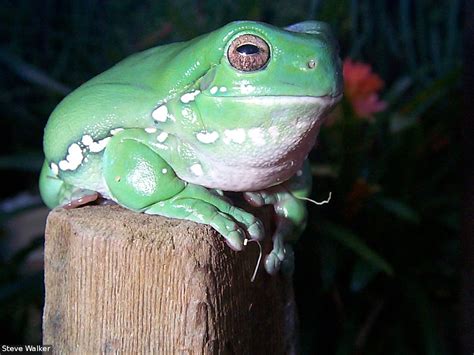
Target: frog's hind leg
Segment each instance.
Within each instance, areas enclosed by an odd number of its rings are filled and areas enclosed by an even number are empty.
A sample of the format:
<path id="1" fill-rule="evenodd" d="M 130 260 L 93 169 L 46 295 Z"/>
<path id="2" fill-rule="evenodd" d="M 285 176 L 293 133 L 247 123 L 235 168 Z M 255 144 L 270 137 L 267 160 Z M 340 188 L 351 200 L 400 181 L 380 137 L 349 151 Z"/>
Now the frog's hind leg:
<path id="1" fill-rule="evenodd" d="M 94 191 L 81 188 L 75 186 L 67 183 L 60 179 L 45 161 L 43 164 L 40 176 L 40 181 L 39 186 L 42 199 L 49 208 L 53 208 L 59 206 L 66 208 L 75 208 L 95 201 L 99 198 L 99 194 Z"/>
<path id="2" fill-rule="evenodd" d="M 59 205 L 60 193 L 64 183 L 51 168 L 46 161 L 43 164 L 40 175 L 39 186 L 40 194 L 45 204 L 51 209 Z"/>
<path id="3" fill-rule="evenodd" d="M 261 238 L 263 234 L 263 227 L 257 219 L 244 211 L 233 206 L 222 198 L 205 188 L 185 182 L 178 178 L 172 168 L 152 146 L 142 132 L 130 130 L 129 132 L 121 132 L 111 139 L 105 150 L 103 159 L 103 173 L 106 185 L 112 196 L 118 203 L 130 209 L 150 214 L 155 214 L 167 217 L 183 219 L 210 225 L 222 235 L 233 249 L 241 250 L 247 234 L 251 239 Z"/>
<path id="4" fill-rule="evenodd" d="M 277 272 L 281 267 L 285 272 L 292 273 L 294 266 L 294 257 L 292 245 L 289 242 L 295 242 L 306 226 L 307 213 L 304 200 L 309 195 L 311 187 L 311 174 L 309 164 L 306 162 L 300 171 L 293 178 L 281 185 L 275 186 L 266 190 L 244 193 L 244 198 L 253 206 L 273 205 L 276 217 L 276 229 L 272 237 L 273 243 L 273 248 L 271 252 L 265 259 L 265 267 L 268 273 L 273 274 Z"/>

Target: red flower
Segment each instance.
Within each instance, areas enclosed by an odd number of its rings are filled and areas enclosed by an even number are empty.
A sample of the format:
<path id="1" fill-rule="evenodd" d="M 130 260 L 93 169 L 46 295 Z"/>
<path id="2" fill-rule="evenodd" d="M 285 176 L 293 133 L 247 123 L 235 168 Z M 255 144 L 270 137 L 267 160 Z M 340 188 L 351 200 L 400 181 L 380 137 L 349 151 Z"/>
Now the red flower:
<path id="1" fill-rule="evenodd" d="M 344 87 L 345 95 L 349 100 L 357 116 L 361 118 L 372 119 L 374 113 L 382 111 L 386 108 L 387 104 L 379 99 L 378 93 L 385 84 L 379 75 L 372 72 L 371 66 L 367 64 L 353 61 L 349 58 L 344 60 L 343 67 Z"/>

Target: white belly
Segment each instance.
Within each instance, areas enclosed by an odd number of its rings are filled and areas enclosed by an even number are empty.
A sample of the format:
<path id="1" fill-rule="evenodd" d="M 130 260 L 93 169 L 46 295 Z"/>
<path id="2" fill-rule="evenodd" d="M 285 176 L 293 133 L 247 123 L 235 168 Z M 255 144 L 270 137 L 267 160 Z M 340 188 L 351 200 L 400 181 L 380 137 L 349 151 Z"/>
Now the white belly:
<path id="1" fill-rule="evenodd" d="M 261 148 L 257 153 L 247 154 L 244 149 L 239 156 L 234 155 L 228 159 L 212 160 L 207 157 L 200 159 L 200 163 L 194 164 L 187 173 L 180 176 L 183 180 L 210 188 L 218 189 L 226 191 L 254 191 L 264 189 L 282 183 L 294 175 L 302 166 L 304 161 L 315 143 L 319 125 L 308 128 L 307 134 L 292 142 L 280 141 L 276 144 Z"/>

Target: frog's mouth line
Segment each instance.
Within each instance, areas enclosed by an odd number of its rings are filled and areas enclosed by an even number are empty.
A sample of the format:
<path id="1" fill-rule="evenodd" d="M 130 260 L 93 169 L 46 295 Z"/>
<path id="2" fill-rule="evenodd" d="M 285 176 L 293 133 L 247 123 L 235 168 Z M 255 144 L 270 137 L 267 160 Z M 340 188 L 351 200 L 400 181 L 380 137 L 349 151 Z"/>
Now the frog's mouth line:
<path id="1" fill-rule="evenodd" d="M 246 104 L 269 105 L 267 106 L 276 105 L 285 105 L 289 106 L 296 105 L 314 105 L 331 107 L 338 103 L 344 94 L 340 93 L 335 95 L 309 96 L 283 95 L 273 95 L 243 96 L 211 96 L 214 98 L 223 100 L 232 99 Z"/>

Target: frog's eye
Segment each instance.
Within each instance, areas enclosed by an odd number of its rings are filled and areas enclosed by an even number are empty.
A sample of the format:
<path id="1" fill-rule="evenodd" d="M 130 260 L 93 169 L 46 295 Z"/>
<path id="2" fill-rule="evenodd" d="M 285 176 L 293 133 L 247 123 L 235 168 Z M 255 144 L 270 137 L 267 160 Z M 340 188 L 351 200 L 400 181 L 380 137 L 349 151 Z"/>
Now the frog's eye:
<path id="1" fill-rule="evenodd" d="M 265 67 L 270 57 L 270 50 L 268 45 L 264 40 L 257 36 L 248 34 L 244 34 L 234 39 L 228 48 L 227 55 L 229 62 L 233 67 L 239 70 L 248 72 L 251 71 L 256 71 Z"/>

